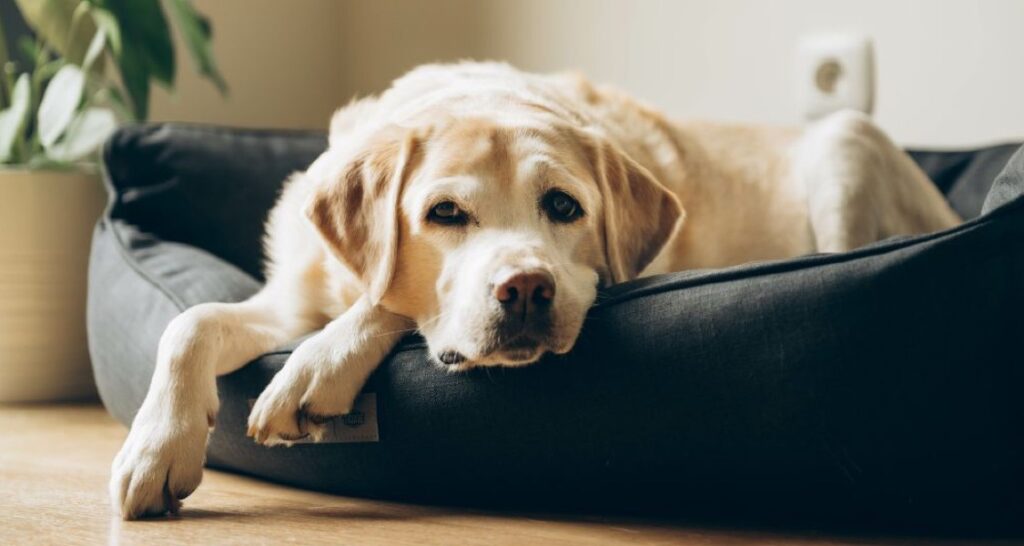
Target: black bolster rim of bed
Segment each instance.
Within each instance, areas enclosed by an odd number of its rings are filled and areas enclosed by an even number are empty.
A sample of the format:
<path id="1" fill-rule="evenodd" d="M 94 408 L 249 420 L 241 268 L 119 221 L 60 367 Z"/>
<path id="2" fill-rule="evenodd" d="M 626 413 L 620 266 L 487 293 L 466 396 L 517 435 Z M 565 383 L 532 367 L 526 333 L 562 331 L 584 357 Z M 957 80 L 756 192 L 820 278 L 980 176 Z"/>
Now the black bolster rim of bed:
<path id="1" fill-rule="evenodd" d="M 1019 338 L 1024 295 L 1024 150 L 1007 145 L 968 152 L 911 152 L 963 215 L 976 218 L 946 232 L 884 241 L 853 252 L 654 277 L 611 287 L 592 311 L 575 350 L 527 368 L 448 374 L 427 364 L 421 341 L 410 336 L 388 357 L 364 389 L 375 394 L 379 441 L 262 448 L 244 436 L 249 403 L 288 358 L 290 346 L 270 353 L 218 381 L 222 406 L 208 452 L 208 465 L 301 487 L 350 495 L 462 504 L 595 509 L 623 512 L 655 509 L 710 517 L 781 518 L 804 523 L 830 518 L 856 523 L 948 525 L 955 521 L 1016 526 L 1024 507 L 1024 371 Z M 203 301 L 239 301 L 259 289 L 260 225 L 286 175 L 307 165 L 327 145 L 322 133 L 257 131 L 163 124 L 122 128 L 104 148 L 104 173 L 111 201 L 93 236 L 88 315 L 90 349 L 103 403 L 120 422 L 130 423 L 148 388 L 158 339 L 166 323 L 184 308 Z"/>

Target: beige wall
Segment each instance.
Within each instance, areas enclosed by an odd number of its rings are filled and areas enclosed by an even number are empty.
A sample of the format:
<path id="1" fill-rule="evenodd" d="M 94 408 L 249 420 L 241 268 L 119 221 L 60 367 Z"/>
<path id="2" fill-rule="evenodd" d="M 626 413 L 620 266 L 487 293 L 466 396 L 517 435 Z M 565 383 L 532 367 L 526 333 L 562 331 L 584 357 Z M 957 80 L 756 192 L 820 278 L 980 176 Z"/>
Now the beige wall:
<path id="1" fill-rule="evenodd" d="M 788 123 L 799 121 L 793 64 L 798 37 L 805 33 L 836 29 L 864 32 L 874 37 L 878 62 L 877 120 L 901 143 L 946 146 L 972 145 L 1024 137 L 1024 65 L 1023 0 L 1014 0 L 486 0 L 202 0 L 196 4 L 213 18 L 217 33 L 216 51 L 232 90 L 231 101 L 221 102 L 209 85 L 197 83 L 186 66 L 176 103 L 158 96 L 153 114 L 160 119 L 184 119 L 255 126 L 322 127 L 329 111 L 353 95 L 377 92 L 396 76 L 418 63 L 471 57 L 505 59 L 532 71 L 580 68 L 597 80 L 615 83 L 676 116 Z"/>
<path id="2" fill-rule="evenodd" d="M 178 85 L 173 96 L 158 88 L 154 91 L 151 118 L 155 120 L 170 120 L 254 127 L 325 128 L 330 113 L 341 101 L 342 79 L 340 41 L 343 2 L 334 0 L 193 0 L 196 7 L 210 18 L 214 27 L 214 48 L 219 66 L 230 88 L 228 97 L 224 99 L 210 82 L 199 79 L 186 52 L 178 47 Z"/>

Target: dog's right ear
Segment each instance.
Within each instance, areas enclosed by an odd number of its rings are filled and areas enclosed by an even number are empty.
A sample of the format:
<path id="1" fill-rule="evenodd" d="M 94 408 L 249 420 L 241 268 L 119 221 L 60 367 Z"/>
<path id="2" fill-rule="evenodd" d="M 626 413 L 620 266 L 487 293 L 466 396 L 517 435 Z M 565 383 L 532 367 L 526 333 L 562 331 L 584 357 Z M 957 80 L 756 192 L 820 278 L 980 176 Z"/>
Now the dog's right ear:
<path id="1" fill-rule="evenodd" d="M 339 169 L 333 169 L 324 180 L 320 180 L 305 208 L 306 215 L 318 231 L 336 258 L 360 279 L 373 303 L 378 303 L 390 284 L 395 271 L 399 240 L 399 201 L 402 190 L 419 156 L 420 140 L 412 131 L 391 127 L 372 138 L 370 144 Z"/>

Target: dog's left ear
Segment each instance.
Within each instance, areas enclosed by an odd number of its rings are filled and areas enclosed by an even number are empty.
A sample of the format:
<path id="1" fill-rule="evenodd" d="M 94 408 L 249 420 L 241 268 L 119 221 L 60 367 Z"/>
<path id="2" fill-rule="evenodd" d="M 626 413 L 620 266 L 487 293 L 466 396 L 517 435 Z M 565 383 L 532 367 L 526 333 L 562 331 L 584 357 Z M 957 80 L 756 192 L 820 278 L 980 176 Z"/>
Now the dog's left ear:
<path id="1" fill-rule="evenodd" d="M 644 168 L 606 139 L 591 135 L 585 147 L 602 195 L 604 244 L 606 260 L 612 283 L 620 283 L 637 277 L 654 259 L 664 246 L 679 229 L 685 217 L 685 212 L 677 198 L 663 186 Z"/>
<path id="2" fill-rule="evenodd" d="M 412 131 L 390 128 L 372 138 L 370 143 L 339 170 L 327 175 L 327 180 L 320 180 L 305 208 L 306 215 L 319 232 L 335 256 L 363 282 L 366 292 L 374 304 L 379 303 L 391 282 L 395 271 L 399 241 L 399 201 L 403 187 L 413 168 L 420 146 L 420 139 Z"/>

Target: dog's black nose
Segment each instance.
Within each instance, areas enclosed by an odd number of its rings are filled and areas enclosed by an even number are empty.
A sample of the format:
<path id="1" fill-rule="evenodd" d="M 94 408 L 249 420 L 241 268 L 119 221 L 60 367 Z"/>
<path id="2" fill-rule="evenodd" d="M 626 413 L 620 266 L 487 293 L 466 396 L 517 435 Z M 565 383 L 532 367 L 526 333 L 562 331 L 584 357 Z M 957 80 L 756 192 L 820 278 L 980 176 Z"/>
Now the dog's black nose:
<path id="1" fill-rule="evenodd" d="M 549 272 L 541 270 L 534 270 L 515 273 L 501 282 L 495 284 L 493 295 L 502 305 L 509 312 L 519 316 L 526 316 L 533 310 L 548 307 L 554 298 L 555 294 L 555 282 L 553 277 Z"/>

